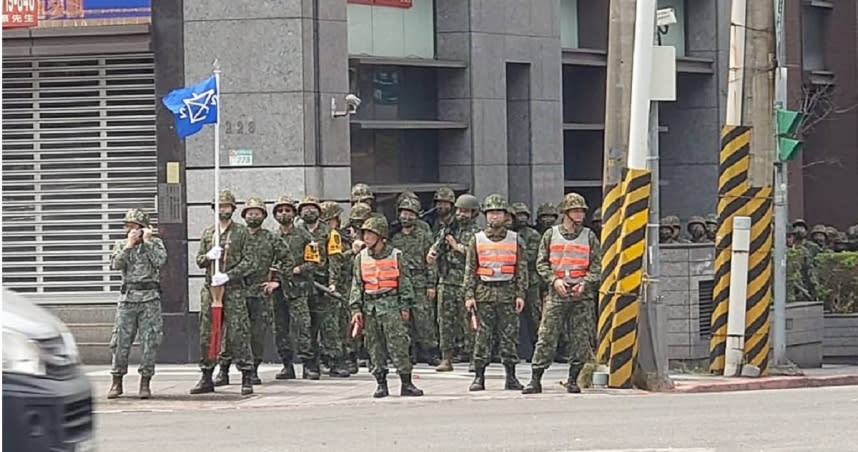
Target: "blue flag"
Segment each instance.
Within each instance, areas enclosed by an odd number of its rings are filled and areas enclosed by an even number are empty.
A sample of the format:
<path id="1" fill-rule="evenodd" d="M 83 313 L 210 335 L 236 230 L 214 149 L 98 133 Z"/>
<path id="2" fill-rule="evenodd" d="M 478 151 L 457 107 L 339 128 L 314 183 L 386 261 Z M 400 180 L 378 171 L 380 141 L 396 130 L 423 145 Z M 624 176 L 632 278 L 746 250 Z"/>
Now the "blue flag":
<path id="1" fill-rule="evenodd" d="M 176 130 L 179 136 L 183 138 L 199 132 L 205 124 L 217 123 L 218 119 L 218 100 L 219 96 L 214 75 L 208 79 L 196 85 L 172 91 L 162 99 L 162 103 L 174 114 Z"/>

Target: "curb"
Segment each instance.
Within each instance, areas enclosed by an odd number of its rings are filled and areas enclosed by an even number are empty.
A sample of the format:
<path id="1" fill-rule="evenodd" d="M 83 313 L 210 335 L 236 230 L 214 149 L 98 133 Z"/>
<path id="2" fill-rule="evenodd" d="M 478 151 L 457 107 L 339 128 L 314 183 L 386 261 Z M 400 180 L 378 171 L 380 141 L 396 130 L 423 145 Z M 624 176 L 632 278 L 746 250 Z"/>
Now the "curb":
<path id="1" fill-rule="evenodd" d="M 766 377 L 759 379 L 734 382 L 724 382 L 693 384 L 686 387 L 678 387 L 666 392 L 679 393 L 704 393 L 783 389 L 788 389 L 822 387 L 858 385 L 858 375 L 840 375 L 838 376 L 803 377 Z"/>

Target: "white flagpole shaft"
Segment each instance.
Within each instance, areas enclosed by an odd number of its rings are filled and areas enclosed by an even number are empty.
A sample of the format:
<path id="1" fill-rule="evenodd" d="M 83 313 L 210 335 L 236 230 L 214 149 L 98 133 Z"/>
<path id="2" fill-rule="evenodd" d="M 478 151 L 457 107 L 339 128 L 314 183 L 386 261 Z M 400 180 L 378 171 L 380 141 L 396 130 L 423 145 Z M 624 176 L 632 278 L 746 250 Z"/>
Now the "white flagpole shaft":
<path id="1" fill-rule="evenodd" d="M 219 150 L 219 126 L 221 114 L 220 83 L 220 69 L 216 66 L 214 73 L 216 88 L 217 119 L 214 125 L 214 210 L 214 227 L 213 231 L 214 237 L 213 242 L 216 247 L 220 245 L 219 240 L 220 233 L 219 228 L 219 169 L 220 165 Z M 220 259 L 216 259 L 214 272 L 219 274 L 220 270 L 219 265 Z"/>

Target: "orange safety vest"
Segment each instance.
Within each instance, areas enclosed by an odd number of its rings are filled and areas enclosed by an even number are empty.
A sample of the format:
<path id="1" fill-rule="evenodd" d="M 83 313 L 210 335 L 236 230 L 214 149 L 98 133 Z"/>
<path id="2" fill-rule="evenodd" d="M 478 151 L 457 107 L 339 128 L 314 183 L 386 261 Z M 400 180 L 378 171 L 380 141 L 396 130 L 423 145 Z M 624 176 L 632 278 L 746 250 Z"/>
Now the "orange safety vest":
<path id="1" fill-rule="evenodd" d="M 560 231 L 561 226 L 557 225 L 552 228 L 552 233 L 549 251 L 549 261 L 552 269 L 556 277 L 562 279 L 566 282 L 572 284 L 577 284 L 581 282 L 588 272 L 590 262 L 589 258 L 590 250 L 588 235 L 585 227 L 575 239 L 571 240 L 564 238 Z"/>
<path id="2" fill-rule="evenodd" d="M 475 239 L 477 258 L 477 265 L 476 272 L 484 282 L 499 282 L 512 280 L 515 273 L 518 254 L 517 239 L 517 233 L 512 231 L 508 231 L 505 237 L 499 241 L 491 241 L 484 232 L 481 231 L 475 234 Z"/>
<path id="3" fill-rule="evenodd" d="M 387 259 L 376 259 L 370 256 L 368 249 L 363 249 L 360 254 L 360 262 L 361 278 L 363 283 L 363 287 L 366 294 L 374 295 L 387 293 L 398 288 L 398 282 L 400 274 L 399 265 L 399 259 L 400 251 L 396 248 Z"/>

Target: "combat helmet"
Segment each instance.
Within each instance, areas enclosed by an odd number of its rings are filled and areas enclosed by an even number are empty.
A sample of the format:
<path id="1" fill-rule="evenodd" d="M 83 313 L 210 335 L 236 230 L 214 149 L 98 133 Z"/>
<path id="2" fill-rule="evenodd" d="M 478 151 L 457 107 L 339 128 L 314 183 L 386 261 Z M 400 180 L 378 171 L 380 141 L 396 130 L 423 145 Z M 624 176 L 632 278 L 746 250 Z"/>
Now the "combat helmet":
<path id="1" fill-rule="evenodd" d="M 478 199 L 474 196 L 470 194 L 462 194 L 456 199 L 455 206 L 457 208 L 470 209 L 476 211 L 480 211 L 480 204 Z"/>
<path id="2" fill-rule="evenodd" d="M 814 225 L 810 233 L 811 235 L 819 233 L 824 234 L 827 238 L 828 234 L 828 231 L 825 225 L 821 224 L 817 224 L 815 225 Z"/>
<path id="3" fill-rule="evenodd" d="M 233 193 L 229 190 L 223 190 L 219 193 L 218 200 L 218 204 L 227 204 L 231 205 L 234 209 L 237 207 L 235 195 L 234 197 Z"/>
<path id="4" fill-rule="evenodd" d="M 807 230 L 808 226 L 804 219 L 798 218 L 792 221 L 791 225 L 793 228 L 797 226 L 803 226 Z"/>
<path id="5" fill-rule="evenodd" d="M 241 217 L 245 219 L 246 212 L 250 209 L 260 209 L 263 213 L 263 218 L 266 218 L 268 214 L 266 208 L 264 201 L 260 198 L 256 197 L 252 197 L 247 199 L 243 208 L 241 212 Z"/>
<path id="6" fill-rule="evenodd" d="M 325 201 L 320 204 L 320 211 L 321 209 L 320 218 L 323 221 L 327 221 L 331 219 L 339 219 L 339 218 L 343 211 L 342 207 L 338 203 L 334 201 Z"/>
<path id="7" fill-rule="evenodd" d="M 452 203 L 455 203 L 456 199 L 455 193 L 451 188 L 447 187 L 439 187 L 435 192 L 433 197 L 433 201 L 444 201 Z"/>
<path id="8" fill-rule="evenodd" d="M 687 223 L 686 227 L 689 231 L 693 224 L 699 224 L 705 228 L 706 224 L 706 223 L 703 217 L 697 216 L 692 216 Z"/>
<path id="9" fill-rule="evenodd" d="M 314 196 L 305 196 L 302 200 L 298 205 L 298 212 L 305 206 L 315 206 L 321 213 L 321 206 L 318 198 Z"/>
<path id="10" fill-rule="evenodd" d="M 372 216 L 364 221 L 363 225 L 361 226 L 361 230 L 374 232 L 383 238 L 386 238 L 388 233 L 388 224 L 387 220 L 383 217 L 377 216 Z"/>
<path id="11" fill-rule="evenodd" d="M 850 226 L 847 230 L 847 236 L 850 240 L 854 241 L 858 241 L 858 224 L 857 224 Z"/>
<path id="12" fill-rule="evenodd" d="M 420 202 L 416 198 L 405 197 L 399 201 L 397 208 L 399 210 L 408 210 L 413 212 L 419 215 L 421 208 Z"/>
<path id="13" fill-rule="evenodd" d="M 529 217 L 532 215 L 526 203 L 522 202 L 516 202 L 511 205 L 512 210 L 514 215 L 525 214 Z"/>
<path id="14" fill-rule="evenodd" d="M 125 223 L 133 223 L 145 228 L 149 226 L 149 215 L 145 212 L 143 210 L 134 208 L 135 209 L 129 209 L 125 214 L 123 221 Z"/>
<path id="15" fill-rule="evenodd" d="M 671 215 L 664 218 L 662 222 L 666 221 L 667 225 L 676 229 L 679 230 L 681 229 L 681 221 L 678 216 L 674 215 Z"/>
<path id="16" fill-rule="evenodd" d="M 484 199 L 483 208 L 483 212 L 486 212 L 500 210 L 511 213 L 513 213 L 505 197 L 499 194 L 490 194 Z"/>
<path id="17" fill-rule="evenodd" d="M 540 205 L 537 210 L 537 217 L 540 217 L 544 215 L 548 215 L 556 217 L 560 216 L 555 206 L 551 202 L 547 202 Z"/>
<path id="18" fill-rule="evenodd" d="M 705 218 L 705 222 L 708 226 L 710 224 L 714 225 L 718 225 L 718 218 L 716 214 L 708 214 Z"/>
<path id="19" fill-rule="evenodd" d="M 297 202 L 296 200 L 288 195 L 280 195 L 277 199 L 273 207 L 273 211 L 275 211 L 281 206 L 286 205 L 290 206 L 293 210 L 297 210 L 296 206 Z"/>
<path id="20" fill-rule="evenodd" d="M 569 210 L 578 208 L 586 210 L 589 209 L 583 196 L 579 194 L 574 192 L 570 192 L 564 196 L 563 200 L 557 206 L 559 211 L 564 212 Z"/>
<path id="21" fill-rule="evenodd" d="M 602 221 L 602 212 L 600 207 L 594 210 L 592 217 L 592 222 L 597 222 L 601 223 Z"/>
<path id="22" fill-rule="evenodd" d="M 353 204 L 359 202 L 364 202 L 367 200 L 374 200 L 375 197 L 371 189 L 367 184 L 363 183 L 357 183 L 352 186 L 350 200 Z"/>
<path id="23" fill-rule="evenodd" d="M 349 214 L 349 223 L 358 223 L 362 225 L 364 221 L 371 217 L 372 212 L 370 207 L 367 203 L 358 202 L 352 206 L 351 210 Z"/>

